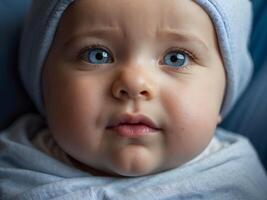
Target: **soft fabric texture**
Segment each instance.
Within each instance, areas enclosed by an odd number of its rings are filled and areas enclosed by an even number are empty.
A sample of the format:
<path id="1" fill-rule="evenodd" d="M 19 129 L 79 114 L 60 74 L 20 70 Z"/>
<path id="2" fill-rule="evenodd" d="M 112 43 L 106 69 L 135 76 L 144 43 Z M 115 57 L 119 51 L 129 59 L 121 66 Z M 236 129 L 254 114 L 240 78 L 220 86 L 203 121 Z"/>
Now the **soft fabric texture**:
<path id="1" fill-rule="evenodd" d="M 241 133 L 245 136 L 249 138 L 252 143 L 255 147 L 257 151 L 260 156 L 264 166 L 267 171 L 267 133 L 266 135 L 267 127 L 266 123 L 267 119 L 267 77 L 266 79 L 267 72 L 267 61 L 255 76 L 254 81 L 249 85 L 248 90 L 242 98 L 236 105 L 236 107 L 232 110 L 234 111 L 226 120 L 223 125 L 227 130 L 231 130 L 235 132 Z"/>
<path id="2" fill-rule="evenodd" d="M 249 138 L 252 143 L 256 149 L 267 171 L 267 133 L 266 135 L 267 125 L 266 121 L 267 117 L 267 53 L 267 30 L 265 27 L 267 23 L 267 5 L 265 0 L 253 0 L 254 20 L 253 28 L 252 32 L 250 45 L 250 49 L 254 63 L 254 74 L 251 82 L 245 93 L 241 96 L 229 115 L 224 120 L 223 124 L 221 124 L 225 129 L 237 132 Z"/>
<path id="3" fill-rule="evenodd" d="M 247 85 L 252 74 L 252 62 L 247 48 L 248 44 L 250 30 L 252 19 L 252 10 L 250 0 L 197 0 L 196 2 L 205 9 L 212 19 L 214 23 L 217 32 L 219 44 L 227 74 L 227 89 L 221 113 L 223 117 L 227 115 L 233 106 L 239 96 L 244 90 Z M 44 111 L 42 99 L 41 78 L 42 68 L 55 34 L 60 19 L 65 9 L 75 0 L 34 0 L 33 6 L 28 19 L 22 39 L 20 59 L 20 71 L 23 82 L 26 89 L 34 101 L 40 111 L 44 114 Z"/>
<path id="4" fill-rule="evenodd" d="M 52 199 L 79 200 L 84 199 L 97 200 L 101 199 L 132 200 L 178 199 L 195 200 L 199 199 L 212 200 L 264 200 L 267 196 L 267 192 L 266 188 L 267 182 L 266 175 L 260 164 L 256 154 L 250 143 L 243 137 L 218 129 L 216 132 L 216 136 L 219 141 L 223 141 L 229 144 L 210 155 L 184 165 L 184 166 L 154 175 L 133 178 L 119 177 L 97 177 L 74 168 L 56 159 L 37 149 L 32 141 L 43 129 L 44 125 L 39 116 L 29 115 L 21 118 L 8 129 L 0 134 L 0 199 L 10 200 L 13 199 L 28 200 L 32 199 L 37 200 Z"/>

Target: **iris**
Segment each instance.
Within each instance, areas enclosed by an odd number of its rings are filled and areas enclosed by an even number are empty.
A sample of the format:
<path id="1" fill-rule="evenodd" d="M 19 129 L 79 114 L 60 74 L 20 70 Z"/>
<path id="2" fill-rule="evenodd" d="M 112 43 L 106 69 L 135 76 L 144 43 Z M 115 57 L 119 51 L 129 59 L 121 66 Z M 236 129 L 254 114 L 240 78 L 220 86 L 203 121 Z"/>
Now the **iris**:
<path id="1" fill-rule="evenodd" d="M 165 65 L 169 65 L 169 66 L 177 68 L 182 67 L 184 67 L 188 62 L 188 55 L 185 53 L 177 51 L 174 51 L 169 53 L 164 57 L 164 61 L 163 61 Z"/>
<path id="2" fill-rule="evenodd" d="M 105 64 L 110 63 L 112 62 L 112 58 L 108 51 L 105 50 L 100 48 L 91 48 L 93 49 L 89 49 L 86 53 L 87 54 L 86 57 L 88 62 L 92 64 Z"/>

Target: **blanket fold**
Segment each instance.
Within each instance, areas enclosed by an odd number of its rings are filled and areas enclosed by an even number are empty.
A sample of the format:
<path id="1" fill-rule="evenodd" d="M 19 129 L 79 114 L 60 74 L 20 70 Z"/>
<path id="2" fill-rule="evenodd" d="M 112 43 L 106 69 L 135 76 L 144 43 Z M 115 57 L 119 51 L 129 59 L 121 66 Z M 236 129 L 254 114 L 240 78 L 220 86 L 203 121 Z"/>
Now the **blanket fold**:
<path id="1" fill-rule="evenodd" d="M 267 196 L 267 192 L 266 187 L 267 183 L 266 174 L 262 167 L 254 150 L 248 140 L 240 136 L 225 131 L 221 129 L 217 129 L 216 136 L 220 141 L 227 141 L 230 145 L 209 156 L 197 162 L 193 162 L 184 166 L 154 175 L 133 178 L 117 177 L 97 177 L 74 168 L 45 154 L 45 153 L 39 150 L 32 144 L 31 139 L 42 129 L 43 125 L 41 118 L 34 115 L 26 115 L 21 118 L 8 129 L 0 134 L 0 199 L 16 199 L 27 200 L 32 199 L 36 200 L 49 199 L 114 199 L 118 200 L 127 199 L 180 199 L 193 200 L 197 199 L 214 200 L 264 200 Z"/>

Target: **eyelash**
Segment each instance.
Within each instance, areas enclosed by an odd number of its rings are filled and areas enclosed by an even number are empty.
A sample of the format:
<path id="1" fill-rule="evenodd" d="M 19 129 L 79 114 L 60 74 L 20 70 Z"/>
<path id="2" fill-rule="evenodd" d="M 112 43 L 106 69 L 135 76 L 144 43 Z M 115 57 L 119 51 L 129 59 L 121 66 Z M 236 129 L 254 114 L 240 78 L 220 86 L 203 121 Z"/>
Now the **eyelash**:
<path id="1" fill-rule="evenodd" d="M 77 58 L 78 60 L 82 59 L 82 57 L 84 54 L 85 53 L 89 50 L 94 48 L 98 48 L 102 49 L 106 51 L 114 58 L 114 57 L 110 50 L 103 45 L 99 43 L 96 43 L 88 46 L 86 46 L 79 50 L 79 52 L 77 54 Z"/>
<path id="2" fill-rule="evenodd" d="M 172 47 L 165 51 L 163 55 L 165 55 L 162 57 L 161 58 L 159 63 L 162 65 L 165 65 L 162 63 L 163 61 L 164 56 L 168 53 L 176 51 L 184 54 L 188 56 L 191 62 L 196 62 L 197 58 L 197 57 L 192 51 L 185 48 Z M 79 51 L 77 55 L 78 60 L 81 60 L 83 55 L 84 55 L 89 49 L 98 48 L 102 49 L 106 51 L 112 56 L 114 62 L 114 57 L 110 50 L 103 45 L 99 43 L 96 43 L 91 45 L 86 46 L 79 50 Z M 189 66 L 186 66 L 183 68 L 187 68 Z"/>
<path id="3" fill-rule="evenodd" d="M 170 48 L 164 52 L 164 56 L 165 55 L 168 53 L 177 51 L 178 52 L 186 54 L 192 61 L 196 61 L 197 59 L 197 57 L 192 51 L 185 48 L 171 47 L 173 48 Z M 162 58 L 161 59 L 162 61 Z"/>

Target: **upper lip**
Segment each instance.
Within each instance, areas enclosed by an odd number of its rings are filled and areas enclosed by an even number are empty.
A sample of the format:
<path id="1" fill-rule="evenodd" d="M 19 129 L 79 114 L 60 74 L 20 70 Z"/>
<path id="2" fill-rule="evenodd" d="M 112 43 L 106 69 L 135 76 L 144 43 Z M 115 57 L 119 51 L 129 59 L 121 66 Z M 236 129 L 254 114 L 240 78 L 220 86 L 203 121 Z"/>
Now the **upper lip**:
<path id="1" fill-rule="evenodd" d="M 151 128 L 156 129 L 160 129 L 150 118 L 144 115 L 140 114 L 136 115 L 130 114 L 123 114 L 116 118 L 116 116 L 111 122 L 108 126 L 107 128 L 112 128 L 120 125 L 127 124 L 142 124 Z"/>

